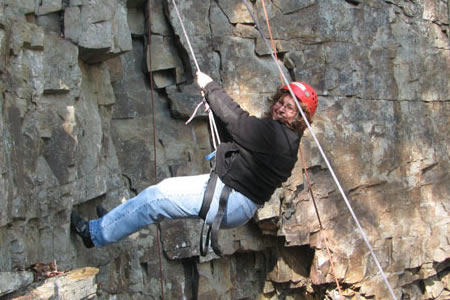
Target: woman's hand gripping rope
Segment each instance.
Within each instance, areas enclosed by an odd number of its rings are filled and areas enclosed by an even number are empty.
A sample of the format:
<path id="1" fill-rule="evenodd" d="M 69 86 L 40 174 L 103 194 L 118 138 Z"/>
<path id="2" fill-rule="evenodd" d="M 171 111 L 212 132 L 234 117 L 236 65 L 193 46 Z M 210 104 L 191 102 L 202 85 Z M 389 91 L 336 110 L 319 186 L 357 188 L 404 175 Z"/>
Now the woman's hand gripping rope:
<path id="1" fill-rule="evenodd" d="M 202 91 L 202 93 L 207 84 L 213 81 L 213 80 L 211 77 L 200 71 L 197 71 L 196 74 L 196 82 Z"/>
<path id="2" fill-rule="evenodd" d="M 190 123 L 197 113 L 198 110 L 203 103 L 205 106 L 205 112 L 208 112 L 209 108 L 209 106 L 206 102 L 205 98 L 204 89 L 208 83 L 212 82 L 213 80 L 211 77 L 200 71 L 196 71 L 196 78 L 195 80 L 198 86 L 200 87 L 203 100 L 197 105 L 193 113 L 189 119 L 185 122 L 186 125 Z"/>

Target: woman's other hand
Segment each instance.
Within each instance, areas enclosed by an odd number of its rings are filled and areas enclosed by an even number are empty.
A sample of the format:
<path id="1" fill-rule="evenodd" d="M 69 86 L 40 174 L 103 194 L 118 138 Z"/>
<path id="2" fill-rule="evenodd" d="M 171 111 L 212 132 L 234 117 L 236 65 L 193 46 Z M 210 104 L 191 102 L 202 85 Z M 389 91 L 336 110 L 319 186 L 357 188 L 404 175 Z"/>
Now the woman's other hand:
<path id="1" fill-rule="evenodd" d="M 204 89 L 208 83 L 212 82 L 213 80 L 211 77 L 200 71 L 199 70 L 196 74 L 196 81 L 198 85 L 201 89 Z"/>

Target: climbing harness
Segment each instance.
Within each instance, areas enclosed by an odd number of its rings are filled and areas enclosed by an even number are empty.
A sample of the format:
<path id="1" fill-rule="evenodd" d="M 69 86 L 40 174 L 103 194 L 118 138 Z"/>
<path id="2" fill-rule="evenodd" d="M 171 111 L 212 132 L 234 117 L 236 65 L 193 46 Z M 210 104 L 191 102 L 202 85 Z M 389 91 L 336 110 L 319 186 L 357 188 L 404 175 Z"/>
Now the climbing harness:
<path id="1" fill-rule="evenodd" d="M 304 112 L 301 107 L 292 90 L 288 84 L 288 89 L 298 108 L 318 148 L 320 153 L 326 164 L 331 174 L 333 179 L 339 190 L 358 228 L 365 243 L 368 248 L 383 279 L 393 299 L 398 300 L 383 270 L 363 229 L 351 206 L 351 205 L 340 183 L 317 138 L 312 129 L 310 124 L 307 119 Z M 253 20 L 258 31 L 261 37 L 265 43 L 271 54 L 271 55 L 285 82 L 288 82 L 286 76 L 278 64 L 275 56 L 268 42 L 263 33 L 258 21 L 252 11 L 249 5 L 247 0 L 243 0 L 246 7 Z"/>
<path id="2" fill-rule="evenodd" d="M 228 197 L 231 191 L 230 187 L 226 185 L 222 189 L 219 200 L 219 205 L 217 213 L 211 225 L 206 232 L 206 242 L 203 244 L 203 239 L 206 221 L 206 216 L 209 210 L 213 198 L 218 176 L 215 171 L 215 166 L 213 166 L 211 170 L 210 178 L 204 195 L 201 209 L 199 215 L 204 221 L 200 236 L 200 254 L 203 256 L 207 256 L 210 241 L 214 252 L 217 256 L 222 256 L 222 252 L 218 240 L 219 229 L 226 211 Z M 202 100 L 196 107 L 192 115 L 185 123 L 187 126 L 193 119 L 202 105 L 204 106 L 204 110 L 208 113 L 212 144 L 213 142 L 214 151 L 205 157 L 208 160 L 212 160 L 215 156 L 216 151 L 221 142 L 219 134 L 212 110 L 210 108 L 202 90 Z M 194 63 L 198 72 L 200 69 L 188 36 L 185 29 L 182 19 L 177 6 L 175 0 L 172 0 L 173 5 L 194 62 Z"/>
<path id="3" fill-rule="evenodd" d="M 152 59 L 150 54 L 149 57 L 149 67 L 151 96 L 152 106 L 152 113 L 153 133 L 152 131 L 153 136 L 154 154 L 154 172 L 155 184 L 157 180 L 157 162 L 156 155 L 157 151 L 156 146 L 156 123 L 155 112 L 154 89 L 153 80 L 152 63 Z M 161 293 L 161 299 L 164 300 L 164 279 L 162 269 L 162 261 L 160 245 L 160 229 L 158 224 L 156 231 L 157 233 L 156 241 L 159 260 L 160 285 Z M 147 0 L 148 29 L 148 46 L 150 52 L 151 50 L 151 27 L 152 23 L 151 4 L 151 0 Z"/>

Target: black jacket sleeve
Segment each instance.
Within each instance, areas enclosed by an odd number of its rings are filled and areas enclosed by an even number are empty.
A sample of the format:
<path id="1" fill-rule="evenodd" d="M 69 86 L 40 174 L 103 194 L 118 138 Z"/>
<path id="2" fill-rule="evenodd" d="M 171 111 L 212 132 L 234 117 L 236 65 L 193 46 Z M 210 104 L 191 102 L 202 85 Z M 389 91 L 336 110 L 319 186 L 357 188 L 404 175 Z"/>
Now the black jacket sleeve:
<path id="1" fill-rule="evenodd" d="M 251 116 L 227 95 L 224 89 L 214 82 L 210 82 L 205 88 L 206 93 L 205 96 L 211 108 L 215 115 L 225 127 L 227 133 L 231 135 L 232 139 L 237 143 L 249 150 L 263 152 L 271 152 L 273 151 L 272 147 L 274 144 L 273 136 L 275 133 L 272 122 L 265 122 L 258 118 Z"/>

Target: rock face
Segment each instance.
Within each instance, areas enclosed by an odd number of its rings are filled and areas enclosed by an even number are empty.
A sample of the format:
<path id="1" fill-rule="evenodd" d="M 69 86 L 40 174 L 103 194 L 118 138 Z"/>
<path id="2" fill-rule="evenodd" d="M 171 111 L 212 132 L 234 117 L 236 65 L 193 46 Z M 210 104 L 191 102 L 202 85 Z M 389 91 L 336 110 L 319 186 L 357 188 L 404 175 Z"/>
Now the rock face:
<path id="1" fill-rule="evenodd" d="M 211 151 L 207 122 L 203 113 L 187 127 L 184 122 L 202 97 L 192 81 L 197 70 L 171 0 L 113 0 L 54 0 L 34 1 L 0 0 L 0 208 L 0 296 L 30 293 L 31 274 L 24 270 L 35 263 L 56 261 L 61 271 L 86 266 L 100 268 L 94 285 L 92 275 L 85 284 L 78 282 L 67 290 L 88 291 L 78 298 L 91 297 L 97 288 L 98 299 L 157 299 L 163 294 L 168 299 L 339 299 L 336 278 L 344 295 L 350 299 L 390 299 L 389 291 L 310 132 L 306 132 L 301 142 L 305 164 L 300 159 L 291 177 L 246 227 L 222 231 L 220 238 L 225 257 L 208 256 L 199 260 L 199 219 L 168 221 L 145 228 L 118 243 L 102 249 L 85 249 L 68 227 L 72 208 L 93 219 L 96 205 L 101 203 L 109 210 L 154 183 L 168 177 L 209 173 L 209 163 L 203 158 Z M 449 77 L 450 61 L 448 0 L 355 1 L 275 0 L 265 2 L 281 68 L 290 79 L 309 82 L 319 94 L 319 106 L 312 127 L 397 298 L 402 299 L 450 299 L 449 246 L 450 177 L 449 173 L 450 117 Z M 262 116 L 268 105 L 266 99 L 280 84 L 278 71 L 242 0 L 200 1 L 176 1 L 201 70 L 213 76 L 240 105 L 254 115 Z M 268 38 L 261 0 L 250 4 Z M 302 167 L 306 168 L 320 219 L 316 213 Z M 39 288 L 53 292 L 62 283 L 54 282 Z"/>
<path id="2" fill-rule="evenodd" d="M 97 291 L 97 286 L 95 282 L 95 277 L 99 271 L 99 269 L 91 267 L 86 267 L 84 268 L 76 269 L 69 272 L 65 273 L 46 279 L 42 284 L 38 283 L 31 284 L 25 289 L 15 293 L 9 294 L 3 298 L 7 300 L 12 299 L 18 300 L 37 299 L 92 299 L 95 295 Z"/>

